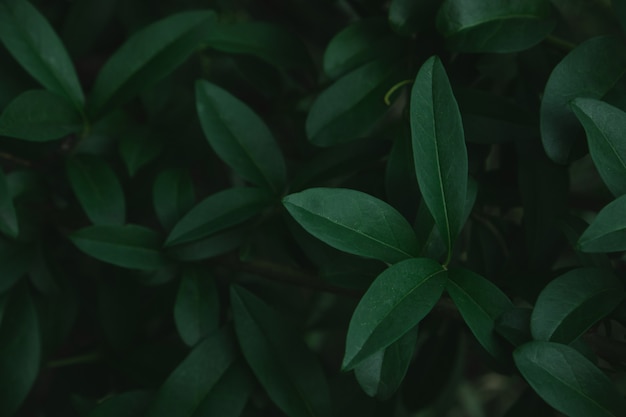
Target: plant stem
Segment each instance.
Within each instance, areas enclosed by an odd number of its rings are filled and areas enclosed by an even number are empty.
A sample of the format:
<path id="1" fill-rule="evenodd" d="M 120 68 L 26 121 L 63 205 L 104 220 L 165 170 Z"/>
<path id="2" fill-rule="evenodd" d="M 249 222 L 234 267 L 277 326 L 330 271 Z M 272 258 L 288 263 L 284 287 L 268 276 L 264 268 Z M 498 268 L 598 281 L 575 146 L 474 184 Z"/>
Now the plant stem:
<path id="1" fill-rule="evenodd" d="M 548 43 L 552 45 L 568 52 L 574 49 L 577 45 L 573 43 L 557 37 L 552 35 L 548 35 L 545 39 Z"/>
<path id="2" fill-rule="evenodd" d="M 46 364 L 46 367 L 51 368 L 59 368 L 69 366 L 84 364 L 92 363 L 97 362 L 104 358 L 104 356 L 101 351 L 96 351 L 85 354 L 56 360 L 50 361 Z"/>

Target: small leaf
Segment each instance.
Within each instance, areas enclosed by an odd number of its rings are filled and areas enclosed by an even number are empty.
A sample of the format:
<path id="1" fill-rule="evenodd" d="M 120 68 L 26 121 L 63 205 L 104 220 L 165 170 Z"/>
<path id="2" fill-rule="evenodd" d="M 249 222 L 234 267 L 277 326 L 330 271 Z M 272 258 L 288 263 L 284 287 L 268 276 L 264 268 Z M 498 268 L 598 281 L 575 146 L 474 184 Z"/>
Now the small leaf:
<path id="1" fill-rule="evenodd" d="M 577 97 L 585 97 L 599 99 L 609 91 L 625 73 L 626 63 L 626 50 L 620 40 L 614 37 L 596 37 L 588 40 L 579 45 L 554 67 L 545 87 L 540 110 L 541 134 L 544 148 L 549 158 L 558 163 L 566 163 L 579 156 L 582 136 L 582 130 L 575 116 L 570 108 L 570 102 Z"/>
<path id="2" fill-rule="evenodd" d="M 577 351 L 571 347 L 563 344 L 539 341 L 535 341 L 526 344 L 515 350 L 513 355 L 516 364 L 521 373 L 535 391 L 549 404 L 557 410 L 571 417 L 621 417 L 626 407 L 626 402 L 618 392 L 609 378 Z"/>
<path id="3" fill-rule="evenodd" d="M 231 299 L 237 336 L 245 358 L 259 381 L 275 404 L 286 414 L 292 417 L 327 417 L 331 415 L 328 385 L 322 369 L 316 358 L 298 336 L 290 331 L 282 318 L 261 300 L 241 287 L 233 286 L 231 290 Z"/>
<path id="4" fill-rule="evenodd" d="M 185 262 L 191 262 L 203 260 L 218 256 L 234 250 L 244 243 L 248 232 L 247 228 L 239 227 L 220 232 L 206 238 L 193 242 L 174 246 L 166 249 L 167 255 L 174 259 Z"/>
<path id="5" fill-rule="evenodd" d="M 531 318 L 531 330 L 534 339 L 569 344 L 575 340 L 585 332 L 594 324 L 609 314 L 622 300 L 624 296 L 624 286 L 613 274 L 605 270 L 597 268 L 579 268 L 568 272 L 558 277 L 549 283 L 538 296 Z"/>
<path id="6" fill-rule="evenodd" d="M 244 179 L 257 185 L 265 187 L 275 192 L 281 192 L 286 182 L 286 168 L 282 154 L 271 132 L 263 121 L 244 103 L 226 91 L 206 81 L 196 81 L 196 102 L 197 110 L 204 133 L 211 146 L 222 160 L 227 164 Z"/>
<path id="7" fill-rule="evenodd" d="M 41 142 L 59 139 L 71 133 L 79 131 L 82 127 L 81 115 L 64 99 L 57 95 L 44 90 L 31 90 L 23 93 L 13 100 L 4 110 L 0 118 L 0 135 L 31 141 Z"/>
<path id="8" fill-rule="evenodd" d="M 365 193 L 353 190 L 337 188 L 312 188 L 302 192 L 289 195 L 283 199 L 283 204 L 296 221 L 311 234 L 334 248 L 357 255 L 381 260 L 391 264 L 417 255 L 417 241 L 411 227 L 404 217 L 386 203 Z"/>
<path id="9" fill-rule="evenodd" d="M 170 169 L 161 172 L 156 179 L 153 188 L 153 205 L 158 218 L 161 224 L 166 230 L 170 230 L 178 221 L 186 213 L 190 210 L 195 201 L 195 193 L 192 179 L 188 171 L 177 169 Z"/>
<path id="10" fill-rule="evenodd" d="M 505 311 L 496 319 L 495 326 L 495 331 L 515 346 L 520 346 L 525 343 L 531 341 L 532 337 L 530 327 L 530 323 L 532 311 L 530 308 L 515 307 L 506 311 Z"/>
<path id="11" fill-rule="evenodd" d="M 121 225 L 125 223 L 126 211 L 125 197 L 120 183 L 115 173 L 105 161 L 97 157 L 89 155 L 80 155 L 67 160 L 67 174 L 75 194 L 90 220 L 96 225 Z"/>
<path id="12" fill-rule="evenodd" d="M 626 216 L 623 215 L 626 213 L 626 195 L 623 195 L 610 203 L 601 210 L 589 226 L 583 233 L 578 241 L 578 245 L 581 251 L 586 252 L 614 252 L 626 250 Z"/>
<path id="13" fill-rule="evenodd" d="M 626 194 L 626 146 L 623 142 L 623 133 L 626 128 L 626 113 L 619 109 L 601 101 L 593 99 L 577 98 L 572 103 L 573 110 L 586 131 L 590 153 L 602 179 L 612 193 L 617 197 Z"/>
<path id="14" fill-rule="evenodd" d="M 104 225 L 97 225 L 84 228 L 72 233 L 69 237 L 74 244 L 83 252 L 101 261 L 126 268 L 145 270 L 156 270 L 164 265 L 164 260 L 160 251 L 162 240 L 157 232 L 142 226 L 129 224 L 124 226 Z"/>
<path id="15" fill-rule="evenodd" d="M 190 210 L 184 217 L 177 222 L 166 241 L 165 246 L 172 246 L 190 242 L 203 238 L 225 229 L 239 224 L 256 215 L 271 203 L 270 196 L 262 189 L 247 187 L 234 187 L 209 196 Z"/>
<path id="16" fill-rule="evenodd" d="M 101 69 L 95 82 L 89 104 L 90 114 L 96 118 L 123 104 L 144 89 L 168 75 L 190 56 L 199 47 L 214 23 L 215 15 L 212 11 L 190 11 L 172 15 L 151 24 L 132 35 L 109 59 Z"/>
<path id="17" fill-rule="evenodd" d="M 174 307 L 174 317 L 176 326 L 181 337 L 188 346 L 193 346 L 200 340 L 218 328 L 219 320 L 219 301 L 216 284 L 214 278 L 209 274 L 197 269 L 189 269 L 183 273 L 178 291 Z"/>
<path id="18" fill-rule="evenodd" d="M 424 200 L 432 215 L 450 256 L 454 242 L 464 224 L 468 176 L 468 162 L 461 117 L 444 68 L 438 57 L 432 57 L 422 65 L 412 89 L 410 106 L 413 152 L 416 174 Z"/>
<path id="19" fill-rule="evenodd" d="M 159 138 L 155 138 L 156 135 L 149 131 L 140 131 L 125 134 L 120 137 L 119 146 L 119 151 L 124 161 L 130 176 L 134 176 L 140 168 L 157 158 L 163 150 L 165 143 Z"/>
<path id="20" fill-rule="evenodd" d="M 68 99 L 77 110 L 82 110 L 84 102 L 84 96 L 77 76 L 71 60 L 63 44 L 46 19 L 28 2 L 24 0 L 3 0 L 0 4 L 0 38 L 13 57 L 38 81 L 48 90 Z"/>
<path id="21" fill-rule="evenodd" d="M 492 355 L 497 358 L 502 359 L 506 357 L 503 347 L 494 331 L 495 321 L 503 313 L 513 308 L 513 304 L 505 294 L 495 285 L 479 275 L 467 270 L 455 269 L 448 272 L 448 280 L 446 289 L 457 307 L 464 320 L 480 344 Z"/>
<path id="22" fill-rule="evenodd" d="M 10 192 L 9 185 L 2 169 L 0 167 L 0 231 L 9 237 L 16 238 L 19 233 L 19 229 L 17 216 L 15 210 L 12 193 Z"/>
<path id="23" fill-rule="evenodd" d="M 342 367 L 343 371 L 351 369 L 370 356 L 394 343 L 415 326 L 428 314 L 440 298 L 446 283 L 446 271 L 435 261 L 425 258 L 405 260 L 390 267 L 376 278 L 357 306 L 351 319 L 347 335 L 346 346 Z"/>
<path id="24" fill-rule="evenodd" d="M 153 396 L 152 392 L 144 391 L 129 391 L 114 396 L 98 404 L 86 417 L 137 417 L 144 414 Z"/>

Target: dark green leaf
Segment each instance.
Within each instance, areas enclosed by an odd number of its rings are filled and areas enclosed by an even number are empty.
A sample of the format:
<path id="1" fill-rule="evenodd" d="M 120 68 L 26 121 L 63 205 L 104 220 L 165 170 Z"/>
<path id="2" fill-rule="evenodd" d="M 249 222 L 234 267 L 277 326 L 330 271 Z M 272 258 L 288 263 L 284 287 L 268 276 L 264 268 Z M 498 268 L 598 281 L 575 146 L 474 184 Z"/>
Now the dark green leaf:
<path id="1" fill-rule="evenodd" d="M 388 17 L 389 23 L 394 30 L 399 34 L 407 36 L 419 31 L 426 29 L 430 22 L 434 17 L 436 12 L 440 6 L 441 0 L 391 0 L 389 6 Z"/>
<path id="2" fill-rule="evenodd" d="M 342 366 L 342 370 L 349 370 L 370 356 L 394 343 L 415 326 L 429 313 L 441 296 L 446 283 L 446 272 L 437 262 L 426 258 L 404 260 L 390 267 L 377 277 L 359 303 L 353 314 L 347 334 L 346 349 Z"/>
<path id="3" fill-rule="evenodd" d="M 47 20 L 26 0 L 3 0 L 0 4 L 0 38 L 13 56 L 24 68 L 48 90 L 68 99 L 76 109 L 82 111 L 84 100 L 84 96 L 71 60 L 62 43 Z"/>
<path id="4" fill-rule="evenodd" d="M 196 102 L 197 110 L 204 133 L 211 146 L 220 157 L 224 161 L 244 179 L 258 185 L 263 186 L 275 192 L 281 192 L 286 182 L 286 172 L 285 163 L 281 152 L 271 132 L 261 118 L 257 115 L 243 102 L 226 91 L 206 81 L 197 81 L 196 86 Z"/>
<path id="5" fill-rule="evenodd" d="M 438 57 L 431 57 L 421 68 L 415 80 L 411 95 L 411 121 L 413 152 L 416 174 L 424 200 L 433 217 L 450 255 L 455 240 L 463 227 L 467 192 L 468 170 L 468 162 L 461 117 L 444 68 Z"/>
<path id="6" fill-rule="evenodd" d="M 626 30 L 626 1 L 622 0 L 612 0 L 611 5 L 622 27 L 622 30 Z"/>
<path id="7" fill-rule="evenodd" d="M 495 321 L 501 314 L 513 308 L 513 304 L 505 294 L 495 285 L 479 275 L 467 270 L 455 269 L 448 272 L 448 280 L 446 288 L 464 320 L 480 344 L 492 355 L 497 358 L 502 359 L 506 357 L 501 343 L 494 331 Z"/>
<path id="8" fill-rule="evenodd" d="M 531 330 L 534 339 L 569 344 L 575 340 L 585 332 L 593 325 L 614 310 L 624 297 L 624 286 L 613 274 L 605 270 L 597 268 L 580 268 L 568 272 L 558 277 L 547 285 L 539 295 L 532 314 L 531 323 Z"/>
<path id="9" fill-rule="evenodd" d="M 214 278 L 209 274 L 204 271 L 197 269 L 188 269 L 183 274 L 178 291 L 174 307 L 174 317 L 177 329 L 184 342 L 189 346 L 193 346 L 200 340 L 213 331 L 217 329 L 219 322 L 219 301 L 216 284 Z"/>
<path id="10" fill-rule="evenodd" d="M 247 231 L 244 227 L 239 228 L 233 228 L 194 242 L 178 245 L 167 249 L 167 254 L 172 258 L 181 261 L 188 262 L 204 260 L 224 254 L 233 250 L 240 246 L 245 242 Z"/>
<path id="11" fill-rule="evenodd" d="M 581 153 L 576 151 L 581 143 L 582 130 L 569 105 L 572 100 L 578 97 L 586 97 L 599 99 L 611 89 L 626 71 L 626 50 L 619 39 L 612 37 L 600 37 L 587 40 L 567 55 L 553 70 L 545 87 L 541 108 L 541 132 L 543 145 L 548 156 L 554 161 L 560 163 L 566 163 L 576 158 Z"/>
<path id="12" fill-rule="evenodd" d="M 0 117 L 0 135 L 31 141 L 42 142 L 59 139 L 71 133 L 79 131 L 82 127 L 81 115 L 64 99 L 57 95 L 44 90 L 31 90 L 23 93 L 12 101 L 5 109 Z"/>
<path id="13" fill-rule="evenodd" d="M 367 194 L 354 190 L 335 188 L 312 188 L 302 192 L 289 195 L 283 199 L 283 203 L 289 212 L 304 229 L 329 245 L 345 252 L 381 260 L 391 264 L 417 255 L 417 241 L 409 223 L 394 209 L 386 203 Z"/>
<path id="14" fill-rule="evenodd" d="M 190 242 L 203 238 L 230 227 L 241 223 L 258 214 L 271 203 L 271 198 L 264 189 L 241 187 L 234 187 L 209 196 L 190 210 L 185 216 L 176 223 L 166 241 L 165 246 L 172 246 Z"/>
<path id="15" fill-rule="evenodd" d="M 192 179 L 188 171 L 177 169 L 170 169 L 161 172 L 156 179 L 153 188 L 153 205 L 158 218 L 161 224 L 166 230 L 170 230 L 178 221 L 181 217 L 190 210 L 195 201 L 195 194 Z"/>
<path id="16" fill-rule="evenodd" d="M 0 231 L 6 235 L 13 238 L 17 237 L 19 233 L 18 221 L 13 200 L 13 196 L 9 189 L 9 185 L 2 169 L 0 167 Z"/>
<path id="17" fill-rule="evenodd" d="M 88 218 L 96 225 L 121 225 L 125 223 L 126 213 L 126 206 L 124 194 L 120 183 L 114 172 L 105 161 L 97 157 L 89 155 L 80 155 L 67 160 L 67 174 L 73 189 Z"/>
<path id="18" fill-rule="evenodd" d="M 601 210 L 589 226 L 583 233 L 578 242 L 578 247 L 584 252 L 614 252 L 626 250 L 626 216 L 623 215 L 626 213 L 626 194 L 611 202 Z"/>
<path id="19" fill-rule="evenodd" d="M 147 131 L 140 131 L 129 134 L 121 135 L 119 143 L 119 151 L 131 177 L 135 175 L 138 170 L 142 167 L 158 157 L 164 149 L 164 142 L 158 139 L 154 133 Z"/>
<path id="20" fill-rule="evenodd" d="M 215 15 L 212 11 L 190 11 L 172 15 L 151 24 L 137 32 L 126 41 L 111 57 L 101 69 L 95 82 L 89 104 L 90 115 L 98 117 L 123 104 L 145 88 L 165 77 L 180 65 L 199 47 L 214 23 Z"/>
<path id="21" fill-rule="evenodd" d="M 468 52 L 487 52 L 508 53 L 527 49 L 543 40 L 554 28 L 555 22 L 551 17 L 551 3 L 547 0 L 528 0 L 521 2 L 512 2 L 508 0 L 501 0 L 493 1 L 488 4 L 478 0 L 446 0 L 441 7 L 437 19 L 437 26 L 439 30 L 446 38 L 452 48 L 459 51 Z"/>
<path id="22" fill-rule="evenodd" d="M 33 260 L 34 255 L 32 246 L 0 238 L 0 294 L 7 290 L 17 282 L 29 269 Z"/>
<path id="23" fill-rule="evenodd" d="M 585 230 L 589 227 L 589 223 L 579 217 L 569 214 L 560 221 L 561 229 L 565 235 L 569 244 L 573 247 L 576 247 L 579 239 Z M 593 266 L 607 269 L 611 268 L 611 262 L 608 256 L 602 253 L 585 253 L 579 250 L 576 250 L 576 254 L 582 266 Z"/>
<path id="24" fill-rule="evenodd" d="M 73 243 L 83 252 L 101 261 L 127 268 L 145 270 L 155 270 L 163 266 L 164 260 L 160 251 L 162 240 L 158 233 L 142 226 L 129 224 L 124 226 L 102 225 L 97 225 L 84 228 L 73 233 L 69 236 Z"/>
<path id="25" fill-rule="evenodd" d="M 256 296 L 240 287 L 232 286 L 231 291 L 231 299 L 237 336 L 244 356 L 261 384 L 278 407 L 291 417 L 327 417 L 331 415 L 328 385 L 322 369 L 316 358 L 298 336 L 292 332 L 280 316 Z"/>
<path id="26" fill-rule="evenodd" d="M 519 346 L 532 340 L 530 325 L 532 311 L 530 308 L 516 307 L 502 313 L 496 320 L 495 327 L 496 332 L 502 336 L 514 346 Z"/>
<path id="27" fill-rule="evenodd" d="M 534 341 L 520 347 L 514 351 L 514 359 L 517 366 L 524 377 L 538 394 L 549 404 L 557 410 L 571 417 L 621 417 L 626 407 L 626 402 L 606 375 L 574 349 L 569 346 L 550 342 Z"/>
<path id="28" fill-rule="evenodd" d="M 109 398 L 96 406 L 86 417 L 138 417 L 143 415 L 153 396 L 149 391 L 129 391 Z"/>

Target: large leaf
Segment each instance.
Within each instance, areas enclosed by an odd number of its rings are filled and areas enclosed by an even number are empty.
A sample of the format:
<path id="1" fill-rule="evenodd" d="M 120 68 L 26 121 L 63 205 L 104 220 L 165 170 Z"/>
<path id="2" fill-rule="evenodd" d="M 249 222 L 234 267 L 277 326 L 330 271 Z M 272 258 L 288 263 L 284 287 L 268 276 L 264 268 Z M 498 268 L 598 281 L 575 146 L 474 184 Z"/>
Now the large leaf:
<path id="1" fill-rule="evenodd" d="M 589 226 L 579 238 L 578 246 L 582 252 L 613 252 L 626 250 L 626 216 L 623 215 L 626 213 L 626 194 L 611 202 L 601 210 Z"/>
<path id="2" fill-rule="evenodd" d="M 422 66 L 415 80 L 411 95 L 410 108 L 413 152 L 416 174 L 424 200 L 430 211 L 447 248 L 450 257 L 453 244 L 464 223 L 468 175 L 468 163 L 461 116 L 444 68 L 438 57 L 431 57 Z"/>
<path id="3" fill-rule="evenodd" d="M 513 308 L 513 304 L 505 294 L 495 285 L 479 275 L 467 270 L 459 269 L 453 269 L 448 272 L 448 279 L 446 289 L 459 311 L 464 320 L 480 344 L 493 356 L 503 360 L 506 356 L 500 341 L 494 330 L 496 319 L 505 312 Z"/>
<path id="4" fill-rule="evenodd" d="M 575 116 L 570 108 L 570 102 L 577 97 L 600 98 L 612 88 L 626 71 L 626 50 L 619 39 L 612 37 L 599 37 L 585 41 L 568 54 L 552 71 L 545 88 L 541 106 L 541 132 L 544 149 L 549 157 L 554 161 L 560 163 L 565 163 L 579 156 L 582 136 L 582 130 Z"/>
<path id="5" fill-rule="evenodd" d="M 191 176 L 188 171 L 177 169 L 170 169 L 161 172 L 156 179 L 153 188 L 153 201 L 154 209 L 161 224 L 165 229 L 170 230 L 184 214 L 188 212 L 195 202 L 195 193 Z"/>
<path id="6" fill-rule="evenodd" d="M 265 190 L 251 187 L 234 187 L 209 196 L 193 208 L 181 219 L 177 222 L 167 239 L 165 245 L 170 246 L 186 243 L 203 238 L 222 230 L 241 223 L 257 214 L 271 203 L 271 199 Z"/>
<path id="7" fill-rule="evenodd" d="M 196 106 L 204 134 L 212 147 L 221 159 L 225 162 L 243 178 L 248 181 L 267 188 L 276 192 L 281 192 L 286 182 L 286 171 L 284 159 L 273 135 L 261 118 L 256 114 L 243 102 L 226 91 L 206 81 L 197 81 L 196 86 Z"/>
<path id="8" fill-rule="evenodd" d="M 164 265 L 164 260 L 160 251 L 162 240 L 157 232 L 142 226 L 129 224 L 124 226 L 104 225 L 90 226 L 76 231 L 69 236 L 73 243 L 84 253 L 104 262 L 127 268 L 145 270 L 155 270 Z"/>
<path id="9" fill-rule="evenodd" d="M 13 100 L 4 110 L 0 118 L 0 135 L 31 141 L 43 142 L 58 139 L 81 129 L 82 125 L 81 116 L 73 106 L 62 97 L 44 90 L 31 90 L 23 93 Z"/>
<path id="10" fill-rule="evenodd" d="M 435 261 L 425 258 L 405 260 L 390 267 L 377 277 L 359 303 L 353 314 L 347 334 L 346 348 L 342 366 L 343 370 L 349 370 L 365 359 L 395 342 L 421 321 L 430 311 L 438 301 L 444 289 L 446 281 L 446 271 Z"/>
<path id="11" fill-rule="evenodd" d="M 327 382 L 320 364 L 296 333 L 291 332 L 283 318 L 253 294 L 240 287 L 231 287 L 231 299 L 237 336 L 245 358 L 261 384 L 278 407 L 291 417 L 327 417 L 331 415 L 329 394 Z"/>
<path id="12" fill-rule="evenodd" d="M 26 0 L 3 0 L 0 4 L 0 38 L 13 56 L 25 69 L 47 89 L 68 99 L 78 110 L 82 110 L 84 102 L 83 93 L 71 60 L 59 38 L 45 18 Z"/>
<path id="13" fill-rule="evenodd" d="M 626 402 L 606 375 L 573 348 L 562 344 L 539 341 L 535 341 L 523 345 L 514 351 L 514 360 L 519 370 L 535 391 L 549 404 L 557 410 L 571 417 L 617 417 L 622 416 L 626 407 Z"/>
<path id="14" fill-rule="evenodd" d="M 174 320 L 179 333 L 183 341 L 189 346 L 193 346 L 200 340 L 218 328 L 219 320 L 219 299 L 214 277 L 202 270 L 190 268 L 184 272 L 179 287 L 174 307 Z"/>
<path id="15" fill-rule="evenodd" d="M 437 25 L 439 30 L 446 38 L 452 48 L 459 51 L 468 52 L 489 52 L 508 53 L 527 49 L 540 42 L 551 32 L 555 25 L 555 21 L 551 17 L 551 5 L 549 0 L 528 0 L 519 2 L 507 0 L 498 0 L 487 3 L 480 0 L 446 0 L 441 7 L 437 19 Z"/>
<path id="16" fill-rule="evenodd" d="M 18 236 L 19 230 L 18 221 L 13 200 L 13 197 L 9 189 L 9 185 L 1 167 L 0 169 L 0 231 L 6 235 L 14 238 Z"/>
<path id="17" fill-rule="evenodd" d="M 126 213 L 126 204 L 122 187 L 115 173 L 105 161 L 97 157 L 89 155 L 80 155 L 67 160 L 67 174 L 73 189 L 88 218 L 96 225 L 121 225 L 125 223 Z"/>
<path id="18" fill-rule="evenodd" d="M 605 270 L 597 268 L 579 268 L 568 272 L 558 277 L 547 285 L 539 295 L 531 317 L 531 331 L 534 339 L 569 344 L 575 340 L 585 332 L 594 324 L 610 313 L 624 299 L 624 286 L 613 274 Z"/>
<path id="19" fill-rule="evenodd" d="M 578 98 L 573 101 L 572 108 L 586 131 L 590 153 L 598 172 L 609 189 L 617 197 L 626 194 L 626 145 L 623 140 L 623 133 L 626 128 L 626 113 L 619 109 L 607 103 L 598 100 L 585 98 Z"/>
<path id="20" fill-rule="evenodd" d="M 417 255 L 417 241 L 411 227 L 404 217 L 386 203 L 369 195 L 355 190 L 336 188 L 312 188 L 302 192 L 289 195 L 283 199 L 283 203 L 289 212 L 302 227 L 314 236 L 339 250 L 358 255 L 381 260 L 388 263 L 394 263 Z"/>
<path id="21" fill-rule="evenodd" d="M 191 11 L 178 13 L 153 23 L 134 34 L 113 54 L 100 71 L 96 80 L 89 103 L 90 114 L 98 117 L 123 104 L 141 91 L 169 74 L 188 58 L 202 44 L 213 24 L 216 15 L 210 11 Z"/>

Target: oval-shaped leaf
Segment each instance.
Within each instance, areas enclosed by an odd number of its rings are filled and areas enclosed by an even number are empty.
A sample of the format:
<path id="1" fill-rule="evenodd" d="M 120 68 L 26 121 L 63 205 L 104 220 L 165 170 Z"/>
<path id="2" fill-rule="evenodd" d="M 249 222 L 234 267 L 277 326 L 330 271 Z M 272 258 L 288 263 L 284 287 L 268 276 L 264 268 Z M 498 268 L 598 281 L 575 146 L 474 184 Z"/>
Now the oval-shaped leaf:
<path id="1" fill-rule="evenodd" d="M 570 107 L 570 102 L 577 97 L 600 98 L 611 89 L 626 71 L 626 49 L 619 39 L 612 37 L 599 37 L 590 39 L 581 44 L 568 54 L 553 70 L 547 82 L 541 104 L 540 119 L 542 140 L 545 151 L 552 160 L 559 163 L 566 163 L 578 156 L 577 148 L 581 147 L 582 129 Z"/>
<path id="2" fill-rule="evenodd" d="M 204 260 L 224 254 L 237 248 L 245 242 L 248 230 L 242 227 L 235 227 L 200 240 L 185 244 L 177 245 L 167 249 L 167 255 L 174 259 L 185 262 L 190 262 Z"/>
<path id="3" fill-rule="evenodd" d="M 431 57 L 422 66 L 415 80 L 411 95 L 410 108 L 413 152 L 416 174 L 423 198 L 433 217 L 450 255 L 453 244 L 464 224 L 468 176 L 468 163 L 461 116 L 444 68 L 438 57 Z"/>
<path id="4" fill-rule="evenodd" d="M 446 284 L 446 271 L 435 261 L 425 258 L 418 258 L 403 261 L 391 266 L 377 277 L 365 294 L 354 311 L 347 334 L 345 353 L 342 366 L 343 371 L 351 369 L 365 359 L 395 342 L 421 321 L 431 310 L 440 298 Z"/>
<path id="5" fill-rule="evenodd" d="M 626 128 L 626 113 L 619 109 L 607 103 L 598 100 L 585 98 L 576 98 L 572 104 L 573 110 L 586 131 L 590 153 L 596 167 L 605 184 L 616 197 L 626 194 L 626 145 L 623 140 L 623 133 Z"/>
<path id="6" fill-rule="evenodd" d="M 387 60 L 377 60 L 364 65 L 342 77 L 320 94 L 313 103 L 306 120 L 306 133 L 311 143 L 320 146 L 331 146 L 351 141 L 365 136 L 370 133 L 386 112 L 388 108 L 384 101 L 385 95 L 389 89 L 402 79 L 402 72 L 401 67 Z"/>
<path id="7" fill-rule="evenodd" d="M 150 24 L 131 36 L 111 57 L 101 69 L 95 82 L 89 102 L 89 112 L 94 117 L 98 117 L 123 104 L 142 90 L 168 75 L 200 47 L 214 24 L 215 14 L 210 11 L 191 11 L 176 14 Z"/>
<path id="8" fill-rule="evenodd" d="M 164 265 L 164 260 L 160 251 L 162 240 L 157 232 L 142 226 L 129 224 L 124 226 L 110 225 L 97 225 L 84 228 L 72 233 L 69 237 L 79 250 L 101 261 L 127 268 L 145 270 L 156 270 Z"/>
<path id="9" fill-rule="evenodd" d="M 109 398 L 96 406 L 86 417 L 137 417 L 143 415 L 154 395 L 148 391 L 129 391 Z"/>
<path id="10" fill-rule="evenodd" d="M 83 93 L 71 60 L 63 44 L 46 19 L 27 0 L 5 0 L 0 3 L 0 38 L 13 57 L 37 80 L 47 89 L 69 100 L 77 110 L 82 111 L 84 100 Z"/>
<path id="11" fill-rule="evenodd" d="M 297 334 L 291 332 L 283 319 L 261 300 L 241 287 L 233 286 L 231 290 L 231 299 L 237 336 L 245 358 L 259 381 L 275 404 L 288 415 L 292 417 L 327 417 L 331 415 L 328 385 L 320 364 Z"/>
<path id="12" fill-rule="evenodd" d="M 626 250 L 626 216 L 623 215 L 626 213 L 626 194 L 616 199 L 603 208 L 579 238 L 578 246 L 582 252 L 614 252 Z"/>
<path id="13" fill-rule="evenodd" d="M 126 213 L 126 204 L 122 187 L 115 173 L 105 161 L 95 156 L 89 155 L 79 155 L 68 160 L 66 165 L 68 178 L 77 197 L 88 218 L 96 225 L 121 225 L 125 223 Z"/>
<path id="14" fill-rule="evenodd" d="M 193 208 L 180 220 L 176 224 L 165 242 L 165 246 L 171 246 L 186 243 L 203 238 L 222 230 L 241 223 L 257 214 L 270 204 L 272 200 L 266 191 L 262 189 L 247 187 L 234 187 L 209 196 Z"/>
<path id="15" fill-rule="evenodd" d="M 18 221 L 13 200 L 13 196 L 9 188 L 9 184 L 1 167 L 0 168 L 0 231 L 6 235 L 13 238 L 17 237 L 19 233 L 19 228 Z"/>
<path id="16" fill-rule="evenodd" d="M 4 110 L 0 118 L 0 135 L 31 141 L 41 142 L 59 139 L 71 133 L 79 131 L 82 127 L 81 116 L 74 107 L 64 99 L 57 95 L 44 90 L 31 90 L 23 93 L 13 100 Z"/>
<path id="17" fill-rule="evenodd" d="M 204 271 L 196 269 L 188 269 L 183 274 L 179 287 L 174 307 L 174 320 L 179 333 L 183 341 L 189 346 L 193 346 L 200 340 L 218 328 L 219 320 L 219 300 L 214 278 Z"/>
<path id="18" fill-rule="evenodd" d="M 502 0 L 493 1 L 486 3 L 479 0 L 446 0 L 440 8 L 437 18 L 437 26 L 439 30 L 446 38 L 450 46 L 456 50 L 466 52 L 486 52 L 507 53 L 519 51 L 529 48 L 543 40 L 553 29 L 555 25 L 555 20 L 551 18 L 551 3 L 547 0 L 528 0 L 521 2 Z"/>
<path id="19" fill-rule="evenodd" d="M 479 275 L 467 270 L 459 269 L 453 269 L 448 272 L 448 280 L 446 289 L 459 311 L 464 320 L 478 341 L 490 354 L 499 359 L 503 359 L 507 356 L 499 339 L 494 330 L 495 322 L 500 315 L 513 308 L 513 304 L 505 294 L 495 285 Z"/>
<path id="20" fill-rule="evenodd" d="M 195 193 L 192 179 L 188 171 L 177 169 L 170 169 L 161 172 L 156 179 L 153 188 L 153 205 L 158 218 L 161 224 L 166 230 L 170 230 L 183 215 L 189 211 L 195 202 Z"/>
<path id="21" fill-rule="evenodd" d="M 626 407 L 626 402 L 606 375 L 593 364 L 572 347 L 562 344 L 539 341 L 535 341 L 523 345 L 514 351 L 514 360 L 521 373 L 535 391 L 549 404 L 557 410 L 571 417 L 617 417 L 622 416 Z"/>
<path id="22" fill-rule="evenodd" d="M 569 344 L 575 340 L 585 332 L 594 324 L 609 314 L 624 299 L 624 286 L 613 274 L 605 270 L 597 268 L 580 268 L 568 272 L 551 281 L 541 292 L 536 302 L 531 318 L 531 330 L 534 339 Z"/>
<path id="23" fill-rule="evenodd" d="M 411 227 L 404 217 L 388 204 L 372 196 L 355 190 L 336 188 L 312 188 L 302 192 L 289 195 L 283 199 L 283 204 L 298 223 L 311 234 L 331 246 L 348 253 L 381 260 L 391 264 L 417 255 L 417 241 Z"/>
<path id="24" fill-rule="evenodd" d="M 211 146 L 223 161 L 227 164 L 245 180 L 276 192 L 281 192 L 286 182 L 286 168 L 282 154 L 271 132 L 261 118 L 252 111 L 246 104 L 226 91 L 206 81 L 197 81 L 196 86 L 196 107 L 204 133 Z"/>

